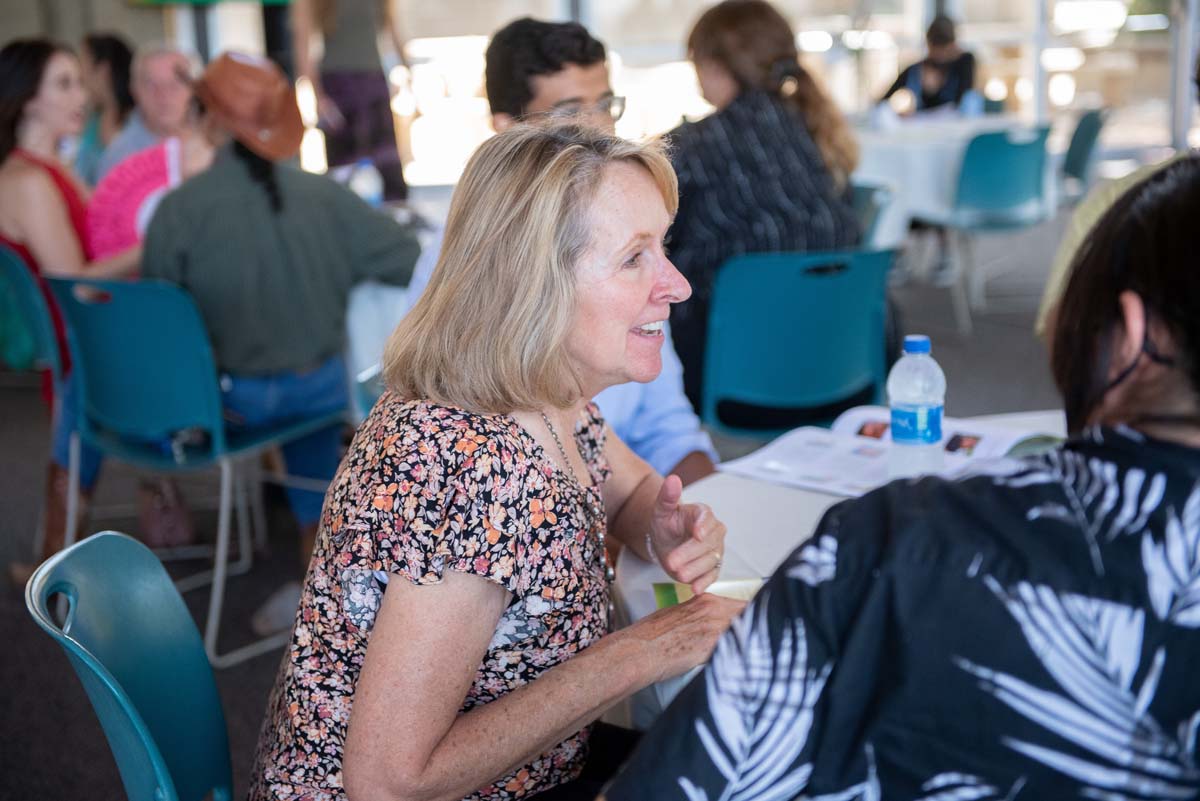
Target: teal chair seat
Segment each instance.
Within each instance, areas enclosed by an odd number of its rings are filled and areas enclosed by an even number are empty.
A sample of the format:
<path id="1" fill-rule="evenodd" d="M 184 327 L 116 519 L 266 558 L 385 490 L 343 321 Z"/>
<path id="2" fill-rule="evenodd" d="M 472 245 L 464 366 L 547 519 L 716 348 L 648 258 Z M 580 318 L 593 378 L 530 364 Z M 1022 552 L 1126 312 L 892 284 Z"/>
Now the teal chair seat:
<path id="1" fill-rule="evenodd" d="M 1078 119 L 1061 166 L 1062 184 L 1060 190 L 1060 196 L 1063 201 L 1069 203 L 1075 202 L 1086 193 L 1091 183 L 1097 143 L 1108 114 L 1107 109 L 1093 109 L 1083 113 Z"/>
<path id="2" fill-rule="evenodd" d="M 854 181 L 851 186 L 853 207 L 859 224 L 861 235 L 861 243 L 866 247 L 873 247 L 880 219 L 892 201 L 894 193 L 891 187 L 885 184 Z"/>
<path id="3" fill-rule="evenodd" d="M 217 538 L 213 570 L 179 582 L 181 590 L 213 581 L 203 642 L 214 666 L 225 667 L 282 645 L 290 633 L 283 632 L 223 654 L 217 648 L 226 576 L 249 570 L 252 551 L 247 525 L 238 524 L 239 559 L 229 568 L 233 505 L 238 503 L 240 524 L 247 518 L 244 482 L 239 481 L 235 497 L 234 472 L 256 474 L 258 456 L 267 449 L 347 419 L 345 410 L 303 418 L 249 431 L 228 430 L 225 425 L 216 365 L 206 330 L 193 300 L 182 288 L 162 281 L 129 282 L 50 280 L 50 285 L 68 324 L 68 339 L 74 361 L 71 380 L 76 382 L 80 399 L 77 432 L 71 440 L 70 497 L 78 493 L 78 442 L 85 441 L 109 456 L 145 469 L 169 472 L 216 468 L 221 472 Z M 324 484 L 286 478 L 281 483 L 324 491 Z"/>
<path id="4" fill-rule="evenodd" d="M 735 405 L 762 408 L 765 423 L 782 410 L 795 411 L 799 421 L 828 424 L 836 414 L 853 403 L 882 401 L 886 376 L 885 342 L 886 280 L 893 256 L 892 251 L 845 251 L 808 254 L 780 253 L 747 254 L 730 259 L 717 270 L 708 319 L 701 415 L 705 423 L 714 429 L 741 436 L 771 437 L 794 425 L 731 425 L 721 410 Z"/>
<path id="5" fill-rule="evenodd" d="M 944 215 L 922 214 L 921 221 L 951 230 L 955 235 L 961 255 L 954 287 L 954 307 L 960 330 L 964 333 L 972 331 L 971 308 L 984 308 L 985 276 L 975 263 L 972 236 L 981 233 L 1019 230 L 1044 222 L 1052 213 L 1046 198 L 1046 142 L 1049 132 L 1048 125 L 1030 129 L 1017 129 L 976 134 L 967 145 L 959 172 L 953 207 Z"/>
<path id="6" fill-rule="evenodd" d="M 129 801 L 229 801 L 232 794 L 232 776 L 226 722 L 214 678 L 199 633 L 186 607 L 158 558 L 143 544 L 116 532 L 103 532 L 73 545 L 39 566 L 25 587 L 26 605 L 35 622 L 63 648 L 89 698 L 111 748 Z M 65 619 L 54 613 L 65 606 Z"/>

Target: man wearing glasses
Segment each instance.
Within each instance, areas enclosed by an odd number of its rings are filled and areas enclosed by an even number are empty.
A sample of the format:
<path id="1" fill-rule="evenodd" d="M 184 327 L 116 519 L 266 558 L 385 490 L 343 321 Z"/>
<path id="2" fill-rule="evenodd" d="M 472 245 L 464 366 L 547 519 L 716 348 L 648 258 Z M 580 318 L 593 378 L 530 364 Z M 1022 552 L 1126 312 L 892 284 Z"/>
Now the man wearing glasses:
<path id="1" fill-rule="evenodd" d="M 498 133 L 521 121 L 543 118 L 583 121 L 611 133 L 624 110 L 625 99 L 614 94 L 609 81 L 605 46 L 579 24 L 547 22 L 523 17 L 500 29 L 493 37 L 486 52 L 485 84 L 494 128 Z M 662 475 L 678 474 L 685 485 L 715 471 L 716 452 L 683 391 L 682 367 L 667 330 L 662 351 L 662 372 L 648 384 L 631 383 L 611 387 L 595 398 L 607 422 L 620 438 Z M 410 303 L 414 303 L 423 290 L 440 252 L 440 240 L 424 250 L 409 286 Z"/>

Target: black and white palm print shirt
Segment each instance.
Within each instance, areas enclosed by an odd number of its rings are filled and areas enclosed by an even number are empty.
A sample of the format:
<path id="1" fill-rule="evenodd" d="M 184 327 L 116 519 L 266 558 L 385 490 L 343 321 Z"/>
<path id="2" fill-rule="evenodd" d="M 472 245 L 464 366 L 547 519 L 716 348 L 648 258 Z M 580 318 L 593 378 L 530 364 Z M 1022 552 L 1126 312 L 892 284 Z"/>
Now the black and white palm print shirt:
<path id="1" fill-rule="evenodd" d="M 982 466 L 956 481 L 933 479 L 894 483 L 829 511 L 810 540 L 790 556 L 721 640 L 709 664 L 658 720 L 607 793 L 608 799 L 686 799 L 690 801 L 909 799 L 924 801 L 1087 799 L 1107 801 L 1196 798 L 1200 792 L 1197 738 L 1200 721 L 1200 450 L 1149 439 L 1130 428 L 1095 428 L 1045 456 Z"/>

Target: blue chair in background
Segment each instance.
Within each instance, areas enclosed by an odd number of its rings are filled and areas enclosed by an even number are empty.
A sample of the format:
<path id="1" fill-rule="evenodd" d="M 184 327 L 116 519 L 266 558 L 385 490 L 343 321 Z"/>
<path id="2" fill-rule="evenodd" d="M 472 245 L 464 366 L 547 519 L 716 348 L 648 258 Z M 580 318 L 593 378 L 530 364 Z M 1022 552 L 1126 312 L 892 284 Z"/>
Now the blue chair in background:
<path id="1" fill-rule="evenodd" d="M 1060 199 L 1068 203 L 1076 202 L 1085 195 L 1091 184 L 1096 146 L 1107 117 L 1107 109 L 1093 109 L 1083 113 L 1078 120 L 1062 162 L 1060 173 L 1061 178 Z"/>
<path id="2" fill-rule="evenodd" d="M 768 253 L 741 255 L 726 262 L 717 270 L 708 317 L 701 416 L 707 426 L 737 436 L 770 437 L 794 427 L 795 421 L 773 427 L 772 418 L 799 417 L 801 422 L 828 423 L 848 406 L 882 401 L 886 379 L 885 348 L 886 280 L 893 257 L 892 251 L 847 251 L 806 254 Z M 727 420 L 738 406 L 751 408 L 737 417 L 742 418 L 761 408 L 764 427 L 734 426 Z"/>
<path id="3" fill-rule="evenodd" d="M 945 218 L 922 217 L 922 221 L 946 227 L 955 234 L 961 256 L 953 291 L 955 312 L 960 330 L 965 334 L 972 330 L 971 309 L 982 309 L 985 304 L 985 277 L 975 262 L 972 237 L 980 233 L 1017 230 L 1038 224 L 1048 218 L 1052 211 L 1046 201 L 1046 142 L 1049 131 L 1048 125 L 1035 128 L 982 133 L 972 138 L 965 151 L 957 183 L 954 206 Z"/>
<path id="4" fill-rule="evenodd" d="M 860 227 L 862 245 L 866 248 L 874 247 L 874 241 L 880 219 L 892 201 L 894 193 L 891 187 L 883 184 L 853 181 L 851 185 L 853 207 Z"/>
<path id="5" fill-rule="evenodd" d="M 214 667 L 225 667 L 277 647 L 287 640 L 285 631 L 221 655 L 217 643 L 227 573 L 249 570 L 252 550 L 248 528 L 246 480 L 235 480 L 238 464 L 253 471 L 262 452 L 345 419 L 344 412 L 294 420 L 282 425 L 246 432 L 226 432 L 217 372 L 206 329 L 191 296 L 175 285 L 156 281 L 126 282 L 53 280 L 49 282 L 66 320 L 73 363 L 71 380 L 78 382 L 80 409 L 76 433 L 71 440 L 70 497 L 78 494 L 78 457 L 80 438 L 109 456 L 143 469 L 170 473 L 218 467 L 221 476 L 218 527 L 213 570 L 180 582 L 180 591 L 213 582 L 203 643 Z M 239 508 L 239 558 L 231 570 L 228 563 L 234 502 Z M 282 478 L 281 483 L 305 487 L 303 480 Z M 324 492 L 324 484 L 310 481 L 308 488 Z"/>
<path id="6" fill-rule="evenodd" d="M 196 625 L 160 561 L 146 546 L 120 533 L 103 531 L 60 552 L 37 568 L 25 588 L 26 605 L 35 622 L 64 649 L 90 700 L 108 740 L 130 801 L 199 801 L 211 796 L 216 801 L 229 801 L 232 794 L 232 776 L 226 722 L 217 688 Z"/>

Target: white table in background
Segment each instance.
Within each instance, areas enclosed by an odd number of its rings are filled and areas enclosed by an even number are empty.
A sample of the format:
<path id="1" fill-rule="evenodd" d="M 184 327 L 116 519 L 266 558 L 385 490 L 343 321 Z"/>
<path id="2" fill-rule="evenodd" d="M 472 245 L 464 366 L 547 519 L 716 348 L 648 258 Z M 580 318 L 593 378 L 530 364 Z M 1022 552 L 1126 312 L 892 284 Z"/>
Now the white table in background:
<path id="1" fill-rule="evenodd" d="M 717 472 L 684 489 L 684 502 L 702 502 L 708 504 L 728 528 L 724 561 L 720 574 L 720 580 L 769 577 L 788 554 L 810 537 L 825 511 L 845 497 L 757 481 L 733 474 Z M 653 583 L 672 581 L 662 569 L 639 558 L 628 549 L 623 549 L 617 562 L 614 594 L 622 619 L 634 622 L 656 611 Z M 645 728 L 693 676 L 694 672 L 681 677 L 661 682 L 636 695 L 630 702 L 629 717 L 634 727 Z M 1061 411 L 1054 410 L 979 416 L 971 419 L 1023 430 L 1065 436 L 1065 420 Z"/>
<path id="2" fill-rule="evenodd" d="M 1013 115 L 989 115 L 967 118 L 941 115 L 898 120 L 894 129 L 856 128 L 860 146 L 860 163 L 854 174 L 854 180 L 888 185 L 893 191 L 892 202 L 878 220 L 873 246 L 883 248 L 899 247 L 905 240 L 911 220 L 918 217 L 944 217 L 952 210 L 963 156 L 970 140 L 979 133 L 1029 128 Z M 1055 184 L 1048 177 L 1046 191 L 1052 193 Z M 1047 203 L 1054 199 L 1047 195 Z"/>

